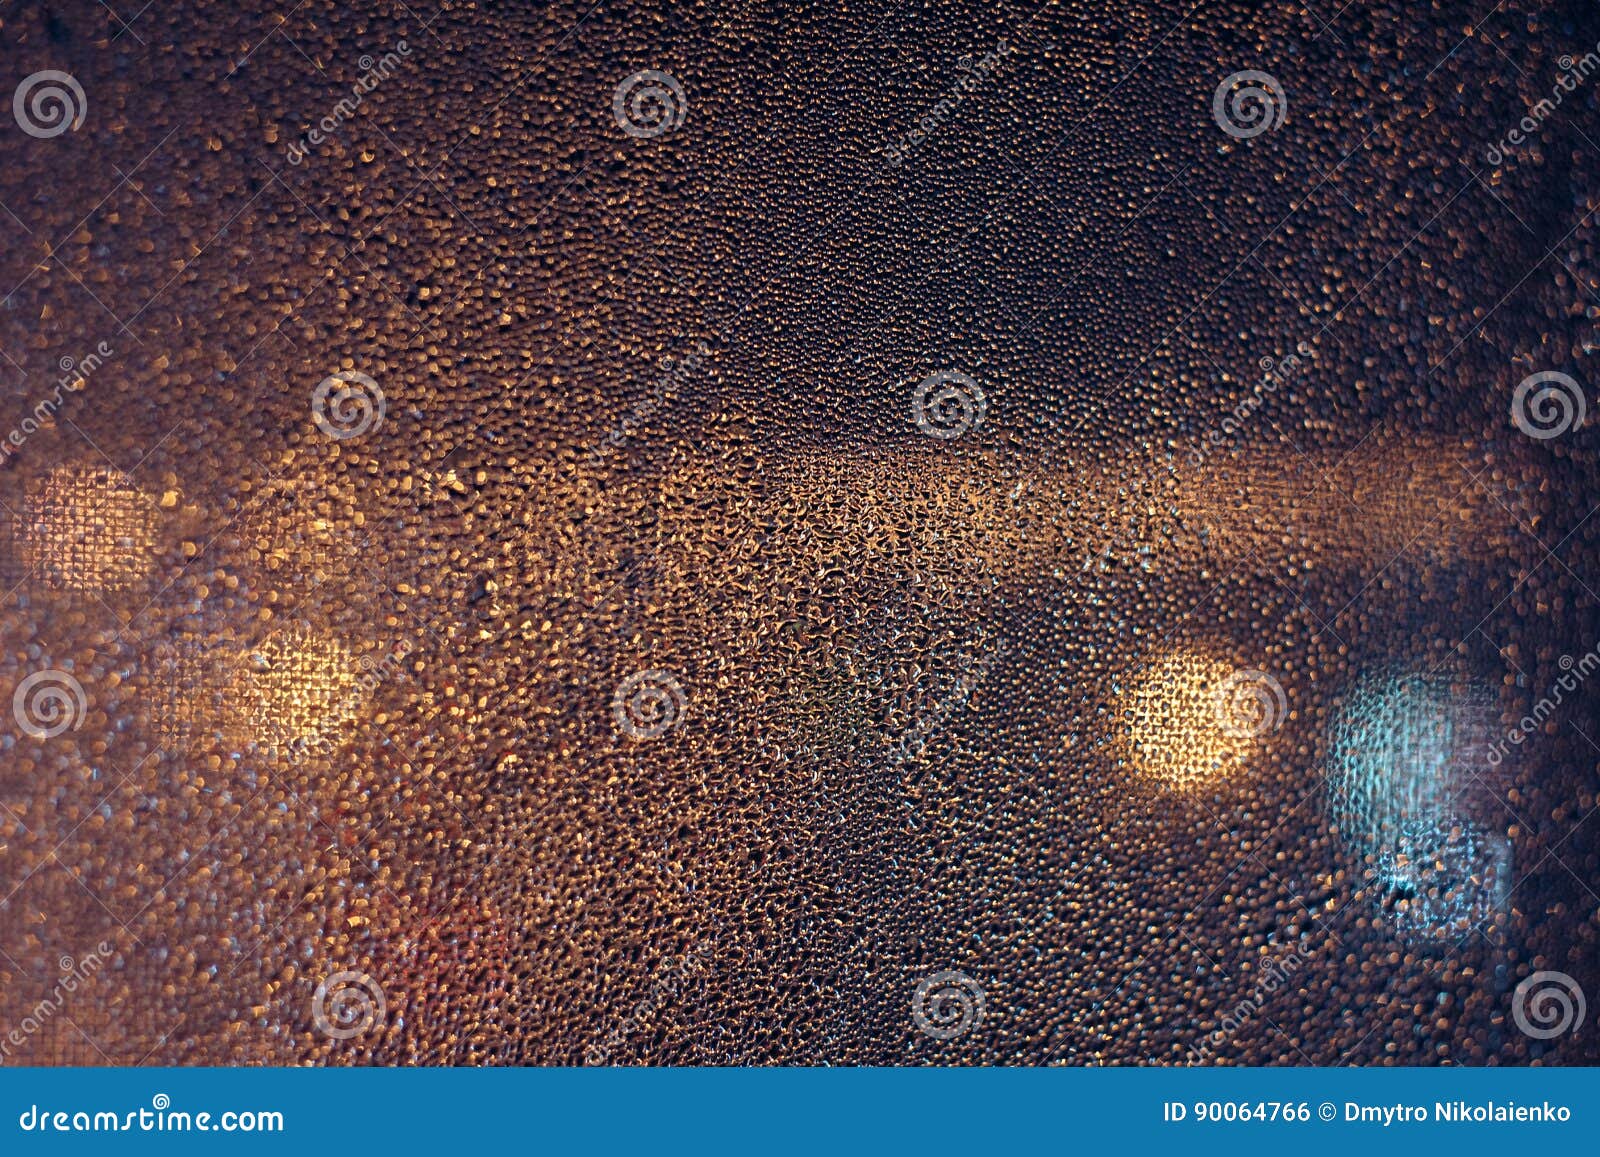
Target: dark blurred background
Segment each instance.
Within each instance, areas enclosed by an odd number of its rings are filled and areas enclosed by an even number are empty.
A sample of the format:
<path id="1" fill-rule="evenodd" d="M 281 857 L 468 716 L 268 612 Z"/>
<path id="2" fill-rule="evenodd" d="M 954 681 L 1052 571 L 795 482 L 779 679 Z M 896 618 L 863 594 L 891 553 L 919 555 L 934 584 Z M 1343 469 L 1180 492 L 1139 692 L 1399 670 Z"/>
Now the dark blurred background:
<path id="1" fill-rule="evenodd" d="M 1595 1063 L 1600 982 L 1600 698 L 1587 681 L 1600 643 L 1597 427 L 1576 415 L 1595 384 L 1600 26 L 1594 4 L 928 4 L 86 3 L 0 5 L 9 116 L 0 127 L 0 694 L 0 1059 L 7 1063 L 1288 1064 Z"/>

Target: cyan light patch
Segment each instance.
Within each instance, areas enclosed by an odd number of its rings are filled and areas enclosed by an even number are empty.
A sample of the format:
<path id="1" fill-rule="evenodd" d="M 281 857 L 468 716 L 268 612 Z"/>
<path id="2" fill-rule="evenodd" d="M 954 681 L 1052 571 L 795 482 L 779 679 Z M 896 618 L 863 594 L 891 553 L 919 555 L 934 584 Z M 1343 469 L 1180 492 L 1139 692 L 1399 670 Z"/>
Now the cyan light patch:
<path id="1" fill-rule="evenodd" d="M 1447 676 L 1406 673 L 1363 677 L 1348 696 L 1332 723 L 1329 747 L 1328 789 L 1331 813 L 1347 846 L 1356 855 L 1371 860 L 1398 927 L 1409 934 L 1458 937 L 1505 908 L 1511 883 L 1512 855 L 1508 837 L 1490 827 L 1493 805 L 1482 777 L 1491 773 L 1486 757 L 1496 718 L 1492 699 L 1484 690 L 1453 685 Z"/>

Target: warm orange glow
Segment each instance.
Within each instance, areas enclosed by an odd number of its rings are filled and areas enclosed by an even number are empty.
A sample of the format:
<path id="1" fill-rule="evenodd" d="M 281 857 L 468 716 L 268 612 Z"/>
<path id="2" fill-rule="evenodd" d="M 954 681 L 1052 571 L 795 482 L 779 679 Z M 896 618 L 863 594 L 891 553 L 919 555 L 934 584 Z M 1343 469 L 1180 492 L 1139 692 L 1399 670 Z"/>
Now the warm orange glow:
<path id="1" fill-rule="evenodd" d="M 151 571 L 156 519 L 151 499 L 112 470 L 62 466 L 47 476 L 38 490 L 29 495 L 19 548 L 25 565 L 53 586 L 88 591 L 127 589 Z"/>
<path id="2" fill-rule="evenodd" d="M 1219 703 L 1219 693 L 1233 672 L 1228 663 L 1192 652 L 1178 651 L 1164 656 L 1139 674 L 1124 694 L 1122 717 L 1125 733 L 1125 756 L 1141 778 L 1157 786 L 1183 793 L 1203 789 L 1228 779 L 1255 747 L 1256 740 L 1240 727 L 1230 726 Z"/>
<path id="3" fill-rule="evenodd" d="M 338 733 L 353 719 L 362 697 L 358 684 L 359 668 L 349 649 L 336 640 L 299 626 L 287 628 L 241 658 L 227 695 L 230 738 L 241 744 L 251 743 L 288 754 L 338 738 Z"/>

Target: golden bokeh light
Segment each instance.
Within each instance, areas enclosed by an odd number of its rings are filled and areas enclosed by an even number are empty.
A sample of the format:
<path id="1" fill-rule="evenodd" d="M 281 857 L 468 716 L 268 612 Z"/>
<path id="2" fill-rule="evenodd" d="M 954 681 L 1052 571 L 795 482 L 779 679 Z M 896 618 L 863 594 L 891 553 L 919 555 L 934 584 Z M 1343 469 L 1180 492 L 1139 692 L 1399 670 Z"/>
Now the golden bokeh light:
<path id="1" fill-rule="evenodd" d="M 1248 729 L 1238 726 L 1224 707 L 1224 693 L 1235 673 L 1228 663 L 1190 651 L 1172 651 L 1139 673 L 1122 695 L 1122 714 L 1126 759 L 1143 781 L 1178 793 L 1202 790 L 1225 781 L 1252 751 L 1257 742 Z"/>
<path id="2" fill-rule="evenodd" d="M 85 591 L 122 591 L 134 585 L 151 571 L 156 538 L 156 514 L 153 500 L 113 470 L 63 466 L 51 472 L 28 498 L 20 532 L 20 553 L 25 567 L 53 587 Z"/>
<path id="3" fill-rule="evenodd" d="M 341 641 L 298 624 L 278 632 L 242 657 L 227 692 L 229 738 L 234 742 L 292 755 L 328 742 L 353 719 L 363 697 L 356 658 Z"/>

